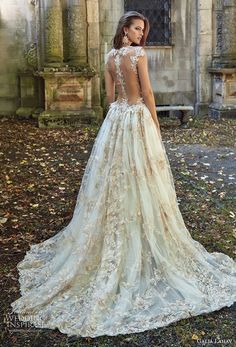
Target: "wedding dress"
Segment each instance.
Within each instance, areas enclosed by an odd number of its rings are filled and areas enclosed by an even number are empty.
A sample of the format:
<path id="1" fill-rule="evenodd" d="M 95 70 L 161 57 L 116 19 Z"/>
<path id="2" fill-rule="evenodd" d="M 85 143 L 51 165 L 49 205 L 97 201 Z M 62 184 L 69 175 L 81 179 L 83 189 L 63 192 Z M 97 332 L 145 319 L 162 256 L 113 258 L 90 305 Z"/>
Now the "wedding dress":
<path id="1" fill-rule="evenodd" d="M 178 206 L 173 177 L 161 136 L 141 95 L 137 66 L 139 60 L 146 54 L 144 48 L 139 46 L 131 46 L 111 50 L 106 56 L 106 65 L 113 76 L 118 92 L 118 99 L 112 103 L 96 137 L 83 177 L 72 218 L 68 225 L 55 235 L 41 243 L 32 245 L 21 262 L 17 264 L 19 275 L 21 297 L 12 303 L 13 312 L 18 313 L 19 320 L 31 322 L 35 327 L 57 329 L 68 335 L 89 336 L 114 335 L 140 332 L 168 325 L 181 319 L 221 309 L 226 306 L 230 307 L 236 300 L 236 262 L 226 254 L 217 252 L 210 253 L 198 242 L 192 238 L 186 227 Z"/>

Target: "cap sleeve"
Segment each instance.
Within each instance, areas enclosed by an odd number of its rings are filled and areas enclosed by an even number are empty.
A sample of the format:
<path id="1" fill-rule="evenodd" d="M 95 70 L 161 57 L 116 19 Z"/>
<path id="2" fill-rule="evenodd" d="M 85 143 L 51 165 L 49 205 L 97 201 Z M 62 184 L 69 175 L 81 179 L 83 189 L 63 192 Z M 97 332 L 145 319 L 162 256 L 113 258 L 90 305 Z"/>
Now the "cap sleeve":
<path id="1" fill-rule="evenodd" d="M 136 53 L 137 57 L 143 56 L 147 54 L 146 53 L 143 47 L 142 46 L 138 46 L 136 50 Z"/>
<path id="2" fill-rule="evenodd" d="M 107 65 L 109 60 L 109 57 L 113 55 L 114 51 L 112 48 L 105 56 L 105 60 L 104 61 L 105 65 Z"/>
<path id="3" fill-rule="evenodd" d="M 135 46 L 135 49 L 133 53 L 130 57 L 132 64 L 131 62 L 131 67 L 137 74 L 137 62 L 138 64 L 139 57 L 147 55 L 146 54 L 146 53 L 143 47 L 141 46 Z"/>

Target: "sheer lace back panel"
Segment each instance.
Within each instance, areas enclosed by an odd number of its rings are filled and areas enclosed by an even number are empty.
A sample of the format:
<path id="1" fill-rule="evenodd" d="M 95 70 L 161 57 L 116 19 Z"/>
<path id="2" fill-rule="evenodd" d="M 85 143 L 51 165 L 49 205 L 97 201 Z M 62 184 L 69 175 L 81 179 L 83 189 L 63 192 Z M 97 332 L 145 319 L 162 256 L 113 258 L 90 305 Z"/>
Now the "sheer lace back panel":
<path id="1" fill-rule="evenodd" d="M 144 56 L 146 54 L 143 47 L 139 46 L 129 46 L 127 47 L 123 47 L 119 49 L 113 49 L 106 55 L 106 59 L 105 61 L 106 67 L 110 72 L 115 82 L 116 89 L 118 95 L 117 100 L 126 101 L 130 104 L 134 104 L 142 100 L 140 85 L 138 75 L 137 63 L 140 56 Z"/>

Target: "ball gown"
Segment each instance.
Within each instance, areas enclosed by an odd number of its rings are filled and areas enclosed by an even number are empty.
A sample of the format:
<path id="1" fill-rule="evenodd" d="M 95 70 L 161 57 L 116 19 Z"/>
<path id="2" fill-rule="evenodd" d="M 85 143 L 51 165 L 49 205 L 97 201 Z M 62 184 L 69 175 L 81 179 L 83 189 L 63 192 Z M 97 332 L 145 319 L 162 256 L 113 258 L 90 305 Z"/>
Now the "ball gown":
<path id="1" fill-rule="evenodd" d="M 53 236 L 38 244 L 32 244 L 23 259 L 17 264 L 21 296 L 11 304 L 12 312 L 17 313 L 20 320 L 30 322 L 36 327 L 53 329 L 58 328 L 63 334 L 89 337 L 134 333 L 166 326 L 178 320 L 218 310 L 226 306 L 230 307 L 236 300 L 236 262 L 226 254 L 217 252 L 208 252 L 201 243 L 193 239 L 186 227 L 178 205 L 172 173 L 161 135 L 152 118 L 151 114 L 142 97 L 138 68 L 147 53 L 142 46 L 129 46 L 118 49 L 113 48 L 107 53 L 105 65 L 114 79 L 118 94 L 118 99 L 110 104 L 107 114 L 98 132 L 87 163 L 77 197 L 73 214 L 69 224 Z"/>

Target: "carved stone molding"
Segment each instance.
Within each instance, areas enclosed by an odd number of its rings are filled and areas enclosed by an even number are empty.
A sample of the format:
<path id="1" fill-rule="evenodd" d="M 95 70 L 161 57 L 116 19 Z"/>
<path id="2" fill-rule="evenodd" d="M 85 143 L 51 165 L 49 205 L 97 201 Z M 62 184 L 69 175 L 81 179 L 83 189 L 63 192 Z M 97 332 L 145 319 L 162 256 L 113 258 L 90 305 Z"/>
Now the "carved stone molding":
<path id="1" fill-rule="evenodd" d="M 38 59 L 37 44 L 35 41 L 34 43 L 30 43 L 28 48 L 27 49 L 25 53 L 26 60 L 29 67 L 36 69 L 38 68 Z"/>
<path id="2" fill-rule="evenodd" d="M 236 59 L 236 43 L 235 39 L 236 35 L 236 28 L 235 24 L 236 20 L 236 1 L 215 0 L 214 6 L 215 10 L 214 12 L 215 18 L 215 44 L 214 61 L 213 65 L 218 66 L 222 65 L 230 67 Z"/>
<path id="3" fill-rule="evenodd" d="M 215 0 L 215 9 L 218 10 L 222 10 L 223 8 L 223 0 Z"/>
<path id="4" fill-rule="evenodd" d="M 227 2 L 227 6 L 224 4 L 226 3 L 224 0 L 223 17 L 223 37 L 224 35 L 222 42 L 222 56 L 226 59 L 233 60 L 231 59 L 236 60 L 236 39 L 235 41 L 236 33 L 236 1 L 232 2 L 233 1 Z"/>

